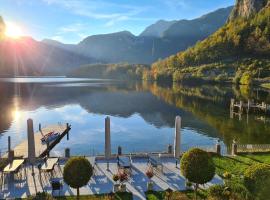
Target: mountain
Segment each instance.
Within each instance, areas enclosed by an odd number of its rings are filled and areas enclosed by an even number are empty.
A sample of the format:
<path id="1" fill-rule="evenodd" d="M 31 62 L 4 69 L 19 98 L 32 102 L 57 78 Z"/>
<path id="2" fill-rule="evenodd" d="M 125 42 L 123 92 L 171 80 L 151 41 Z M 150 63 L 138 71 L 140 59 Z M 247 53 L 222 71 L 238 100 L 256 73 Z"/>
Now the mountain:
<path id="1" fill-rule="evenodd" d="M 94 63 L 114 63 L 127 62 L 131 64 L 148 64 L 176 53 L 179 51 L 184 50 L 193 45 L 200 40 L 204 39 L 213 32 L 223 25 L 227 19 L 231 7 L 225 9 L 221 9 L 203 16 L 197 19 L 191 20 L 169 21 L 159 21 L 155 24 L 148 27 L 140 36 L 136 36 L 127 31 L 123 31 L 114 33 L 89 36 L 76 45 L 66 44 L 53 40 L 36 41 L 31 38 L 23 38 L 16 40 L 6 39 L 0 42 L 0 71 L 1 75 L 11 75 L 15 73 L 16 75 L 47 74 L 55 74 L 60 75 L 67 74 L 72 71 L 77 67 L 82 65 Z M 4 30 L 4 24 L 1 29 Z M 186 30 L 190 31 L 187 34 Z"/>
<path id="2" fill-rule="evenodd" d="M 168 29 L 164 31 L 163 37 L 172 37 L 187 38 L 204 38 L 212 34 L 213 33 L 223 25 L 224 25 L 228 18 L 233 7 L 231 5 L 231 7 L 219 9 L 215 11 L 202 16 L 202 17 L 196 19 L 190 20 L 180 20 L 172 24 Z"/>
<path id="3" fill-rule="evenodd" d="M 232 12 L 233 15 L 240 16 L 235 19 L 232 19 L 216 32 L 207 38 L 186 51 L 180 52 L 163 60 L 157 62 L 152 65 L 151 73 L 154 79 L 173 79 L 176 81 L 180 81 L 186 78 L 196 78 L 221 81 L 234 79 L 241 82 L 242 78 L 250 83 L 253 77 L 270 77 L 270 4 L 270 0 L 264 6 L 258 13 L 254 13 L 247 18 L 241 14 L 243 4 L 240 0 L 236 6 L 240 13 L 236 13 L 235 9 Z M 250 0 L 250 5 L 253 0 Z"/>
<path id="4" fill-rule="evenodd" d="M 265 7 L 267 3 L 270 4 L 268 0 L 237 0 L 236 5 L 233 10 L 229 18 L 231 20 L 233 20 L 239 17 L 249 18 L 251 16 L 257 13 L 263 8 Z"/>
<path id="5" fill-rule="evenodd" d="M 84 56 L 47 44 L 40 42 L 28 37 L 24 37 L 17 40 L 6 38 L 0 42 L 0 75 L 3 76 L 26 75 L 44 75 L 46 74 L 63 75 L 73 68 L 83 64 L 91 63 L 92 62 L 97 62 L 94 59 Z"/>
<path id="6" fill-rule="evenodd" d="M 164 32 L 171 26 L 178 21 L 175 20 L 171 21 L 160 20 L 156 22 L 156 23 L 149 26 L 140 34 L 140 36 L 145 37 L 163 37 Z"/>
<path id="7" fill-rule="evenodd" d="M 231 11 L 232 7 L 227 7 L 229 8 L 221 9 L 193 20 L 184 20 L 167 22 L 165 21 L 159 21 L 155 24 L 148 27 L 140 36 L 136 36 L 129 32 L 125 31 L 115 33 L 90 36 L 81 41 L 75 48 L 78 53 L 111 63 L 125 62 L 149 64 L 161 58 L 164 58 L 187 48 L 193 45 L 200 40 L 202 40 L 214 32 L 225 23 Z"/>

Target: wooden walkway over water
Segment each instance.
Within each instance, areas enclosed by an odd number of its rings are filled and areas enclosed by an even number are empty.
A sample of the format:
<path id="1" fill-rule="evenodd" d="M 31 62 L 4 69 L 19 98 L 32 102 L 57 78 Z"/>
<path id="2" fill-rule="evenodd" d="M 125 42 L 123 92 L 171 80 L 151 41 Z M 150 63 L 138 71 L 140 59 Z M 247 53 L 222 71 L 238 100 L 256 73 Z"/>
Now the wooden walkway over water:
<path id="1" fill-rule="evenodd" d="M 68 124 L 63 125 L 57 124 L 59 125 L 50 125 L 43 128 L 40 128 L 40 130 L 34 134 L 35 147 L 35 151 L 36 157 L 42 158 L 49 154 L 49 153 L 69 132 L 71 128 L 72 127 Z M 18 145 L 13 149 L 14 151 L 14 156 L 16 157 L 20 157 L 27 158 L 28 156 L 28 142 L 29 141 L 25 140 L 23 142 Z M 43 143 L 41 142 L 42 134 L 45 135 L 53 131 L 61 134 L 60 135 L 57 139 L 56 139 L 49 143 Z"/>
<path id="2" fill-rule="evenodd" d="M 252 100 L 248 100 L 248 102 L 246 103 L 242 101 L 237 102 L 235 99 L 231 99 L 230 106 L 230 110 L 233 111 L 234 111 L 235 107 L 237 109 L 239 113 L 242 113 L 244 110 L 245 109 L 247 113 L 248 113 L 253 110 L 254 111 L 258 111 L 266 113 L 269 111 L 270 111 L 270 105 L 269 105 L 264 102 L 260 103 L 256 103 Z"/>

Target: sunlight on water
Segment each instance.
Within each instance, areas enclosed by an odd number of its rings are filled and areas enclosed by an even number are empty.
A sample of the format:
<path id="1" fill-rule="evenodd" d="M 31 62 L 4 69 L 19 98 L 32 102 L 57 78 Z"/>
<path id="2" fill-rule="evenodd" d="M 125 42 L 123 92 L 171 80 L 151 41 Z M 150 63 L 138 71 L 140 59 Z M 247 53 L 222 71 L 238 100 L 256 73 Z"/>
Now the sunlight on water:
<path id="1" fill-rule="evenodd" d="M 11 136 L 13 148 L 27 138 L 26 120 L 31 117 L 34 121 L 34 128 L 36 132 L 40 122 L 43 127 L 47 125 L 71 123 L 72 127 L 70 134 L 70 140 L 63 139 L 55 148 L 53 154 L 62 155 L 65 148 L 69 147 L 73 155 L 83 154 L 88 155 L 104 152 L 104 118 L 110 115 L 111 123 L 112 151 L 116 153 L 118 145 L 122 147 L 124 152 L 166 151 L 169 144 L 173 144 L 174 134 L 174 120 L 176 115 L 180 115 L 182 119 L 182 131 L 181 146 L 183 150 L 196 146 L 205 147 L 213 147 L 220 138 L 223 146 L 231 144 L 232 139 L 236 138 L 239 142 L 248 143 L 261 143 L 268 142 L 269 125 L 253 120 L 254 116 L 250 115 L 248 124 L 245 120 L 231 119 L 227 108 L 227 104 L 234 91 L 229 88 L 223 88 L 204 86 L 190 88 L 182 86 L 175 87 L 171 90 L 155 85 L 143 85 L 139 83 L 91 81 L 77 82 L 73 80 L 69 83 L 67 78 L 65 83 L 46 82 L 49 80 L 43 80 L 39 83 L 16 83 L 16 91 L 13 83 L 5 82 L 0 87 L 5 94 L 0 102 L 2 116 L 0 123 L 0 152 L 7 150 L 7 137 Z M 259 132 L 262 137 L 256 137 Z M 263 93 L 264 98 L 268 93 Z"/>

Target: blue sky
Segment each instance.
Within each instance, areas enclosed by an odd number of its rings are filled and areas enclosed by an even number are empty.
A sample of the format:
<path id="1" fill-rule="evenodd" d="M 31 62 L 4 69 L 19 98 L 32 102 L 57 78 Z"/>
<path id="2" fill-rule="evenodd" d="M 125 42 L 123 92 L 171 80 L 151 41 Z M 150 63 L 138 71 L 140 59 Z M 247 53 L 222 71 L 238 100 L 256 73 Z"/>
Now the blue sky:
<path id="1" fill-rule="evenodd" d="M 235 4 L 234 0 L 0 0 L 0 14 L 5 21 L 18 24 L 22 28 L 24 35 L 29 35 L 38 40 L 46 38 L 55 39 L 67 43 L 77 43 L 87 36 L 98 34 L 115 32 L 125 30 L 129 31 L 136 35 L 140 33 L 149 25 L 154 23 L 160 19 L 170 20 L 189 19 L 193 19 L 216 9 L 225 7 Z"/>

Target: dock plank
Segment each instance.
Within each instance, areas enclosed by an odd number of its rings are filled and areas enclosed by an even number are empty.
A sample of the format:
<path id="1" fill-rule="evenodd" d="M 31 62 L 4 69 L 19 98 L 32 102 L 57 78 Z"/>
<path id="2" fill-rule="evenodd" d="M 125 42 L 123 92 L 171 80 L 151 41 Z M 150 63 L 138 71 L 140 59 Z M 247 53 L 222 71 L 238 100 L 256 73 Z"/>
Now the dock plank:
<path id="1" fill-rule="evenodd" d="M 34 134 L 35 142 L 35 147 L 36 157 L 40 157 L 46 151 L 47 151 L 48 146 L 50 147 L 53 143 L 54 142 L 49 143 L 47 147 L 47 145 L 46 143 L 42 143 L 41 140 L 42 136 L 43 137 L 40 131 L 38 131 Z M 66 134 L 69 130 L 67 126 L 65 125 L 51 125 L 41 129 L 43 135 L 49 134 L 47 133 L 54 131 L 54 132 L 58 132 L 62 135 L 60 137 Z M 20 157 L 27 158 L 28 156 L 28 142 L 29 141 L 25 140 L 23 142 L 16 146 L 13 150 L 14 150 L 14 154 L 16 157 Z"/>

